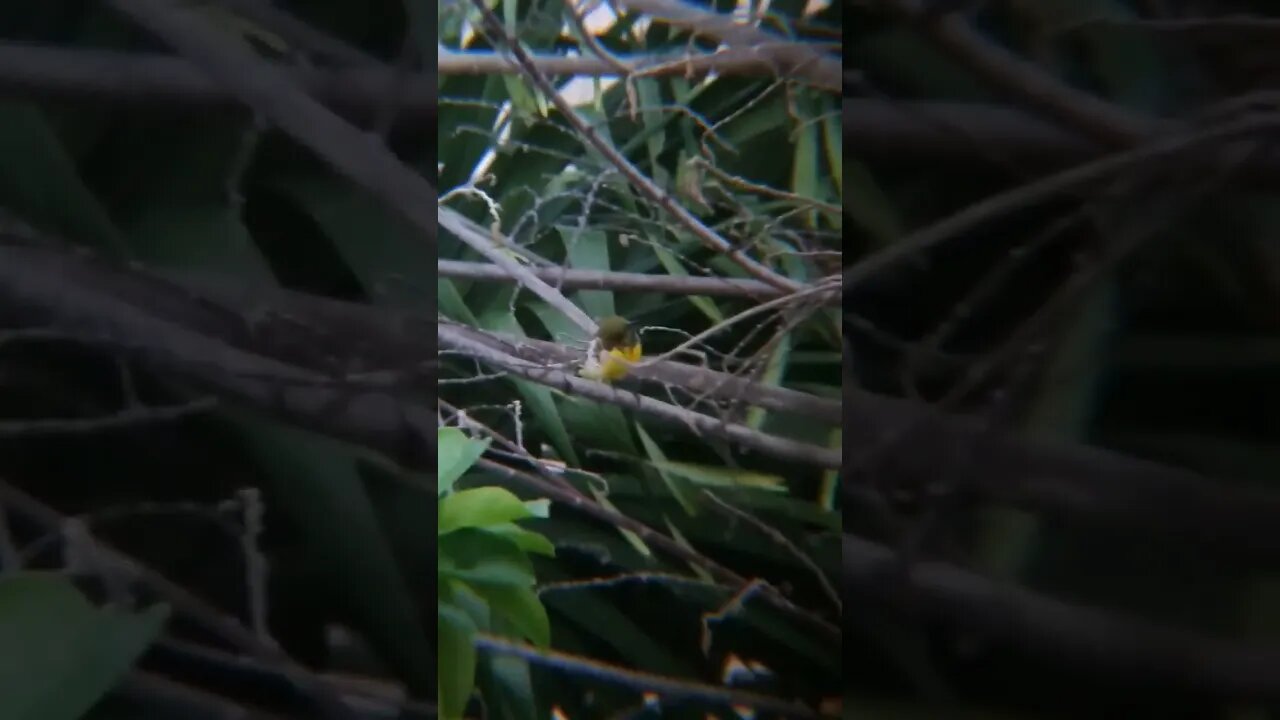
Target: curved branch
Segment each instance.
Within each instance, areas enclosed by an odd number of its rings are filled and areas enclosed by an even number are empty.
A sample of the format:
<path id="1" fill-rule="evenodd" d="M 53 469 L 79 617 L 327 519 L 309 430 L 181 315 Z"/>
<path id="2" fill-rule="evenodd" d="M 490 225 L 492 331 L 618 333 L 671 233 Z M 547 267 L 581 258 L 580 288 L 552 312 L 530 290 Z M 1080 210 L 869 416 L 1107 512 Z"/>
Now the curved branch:
<path id="1" fill-rule="evenodd" d="M 517 656 L 533 664 L 557 669 L 579 676 L 640 691 L 656 692 L 662 697 L 681 700 L 693 700 L 727 706 L 745 706 L 791 718 L 815 718 L 819 715 L 810 708 L 801 704 L 766 695 L 682 680 L 613 666 L 567 653 L 542 649 L 523 643 L 518 643 L 486 633 L 480 633 L 475 640 L 476 647 L 489 652 Z"/>
<path id="2" fill-rule="evenodd" d="M 652 364 L 635 365 L 627 376 L 639 381 L 679 388 L 695 396 L 740 401 L 771 411 L 807 417 L 833 424 L 841 423 L 841 402 L 785 388 L 758 384 L 731 374 L 670 361 L 659 361 Z M 499 352 L 542 366 L 567 366 L 581 359 L 581 353 L 559 344 L 532 338 L 505 338 L 470 328 L 455 326 L 453 331 Z"/>
<path id="3" fill-rule="evenodd" d="M 597 289 L 617 291 L 656 292 L 677 295 L 694 295 L 764 299 L 779 297 L 786 294 L 777 288 L 757 280 L 736 278 L 691 276 L 675 276 L 613 271 L 598 271 L 552 266 L 527 268 L 531 274 L 546 282 L 565 289 Z M 437 261 L 438 277 L 503 282 L 511 282 L 515 280 L 503 269 L 495 264 L 441 259 Z M 838 304 L 839 298 L 833 295 L 826 301 L 832 305 Z"/>
<path id="4" fill-rule="evenodd" d="M 687 28 L 697 34 L 714 38 L 732 47 L 768 50 L 764 57 L 777 64 L 778 74 L 795 78 L 831 92 L 841 92 L 843 79 L 841 60 L 802 43 L 780 43 L 780 38 L 757 27 L 736 22 L 730 17 L 702 9 L 677 0 L 621 0 L 620 4 L 628 9 L 649 15 L 662 22 Z"/>

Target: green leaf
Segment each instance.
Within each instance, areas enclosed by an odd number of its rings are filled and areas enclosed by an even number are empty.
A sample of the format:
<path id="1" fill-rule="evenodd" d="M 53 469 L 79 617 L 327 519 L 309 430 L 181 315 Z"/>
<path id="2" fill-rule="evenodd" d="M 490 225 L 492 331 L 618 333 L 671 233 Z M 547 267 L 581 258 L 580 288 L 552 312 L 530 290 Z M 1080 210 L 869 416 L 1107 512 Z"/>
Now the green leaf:
<path id="1" fill-rule="evenodd" d="M 543 535 L 520 527 L 511 522 L 506 524 L 493 525 L 486 528 L 487 532 L 504 537 L 510 540 L 518 547 L 526 553 L 534 553 L 552 557 L 556 554 L 553 543 Z"/>
<path id="2" fill-rule="evenodd" d="M 549 647 L 551 638 L 551 627 L 547 614 L 536 592 L 530 587 L 505 586 L 497 587 L 477 586 L 477 590 L 488 602 L 494 614 L 510 625 L 520 636 L 541 647 Z"/>
<path id="3" fill-rule="evenodd" d="M 474 686 L 476 663 L 476 653 L 474 644 L 477 628 L 468 614 L 455 607 L 440 603 L 437 610 L 438 650 L 437 675 L 439 709 L 442 720 L 461 720 Z"/>
<path id="4" fill-rule="evenodd" d="M 508 490 L 497 487 L 480 487 L 453 492 L 442 498 L 439 503 L 439 517 L 438 534 L 442 535 L 464 527 L 483 528 L 530 517 L 533 515 L 523 502 Z"/>
<path id="5" fill-rule="evenodd" d="M 121 680 L 163 628 L 168 614 L 167 607 L 155 606 L 137 614 L 98 610 L 90 605 L 66 578 L 50 573 L 18 573 L 0 579 L 0 716 L 9 720 L 78 720 Z"/>
<path id="6" fill-rule="evenodd" d="M 653 556 L 652 550 L 647 545 L 634 531 L 618 526 L 617 530 L 631 547 L 637 551 L 643 557 L 649 558 Z M 605 508 L 619 514 L 624 514 L 613 504 L 602 490 L 592 486 L 589 490 L 596 502 Z"/>
<path id="7" fill-rule="evenodd" d="M 759 380 L 762 385 L 773 387 L 781 387 L 789 364 L 789 359 L 792 342 L 792 336 L 789 332 L 779 337 L 777 344 L 769 356 L 768 363 Z M 746 424 L 750 427 L 757 430 L 761 428 L 768 413 L 762 408 L 752 406 L 747 413 Z"/>
<path id="8" fill-rule="evenodd" d="M 556 227 L 564 244 L 570 268 L 606 272 L 611 269 L 607 236 L 603 230 L 585 229 L 580 232 L 576 228 Z M 612 292 L 605 290 L 583 290 L 574 294 L 576 303 L 588 313 L 597 319 L 616 314 Z"/>
<path id="9" fill-rule="evenodd" d="M 146 263 L 171 269 L 225 276 L 266 283 L 274 282 L 272 269 L 231 202 L 231 193 L 243 194 L 243 180 L 238 177 L 252 161 L 255 145 L 252 127 L 244 121 L 229 123 L 216 117 L 178 126 L 142 120 L 128 126 L 108 149 L 119 177 L 130 178 L 120 201 L 116 205 L 121 227 L 126 235 L 131 256 Z"/>
<path id="10" fill-rule="evenodd" d="M 697 552 L 677 527 L 664 512 L 663 519 L 673 539 L 682 547 L 692 552 Z M 687 565 L 699 579 L 710 584 L 714 582 L 714 577 L 699 564 L 692 562 L 686 562 Z"/>
<path id="11" fill-rule="evenodd" d="M 661 459 L 651 463 L 660 470 L 684 478 L 696 484 L 712 487 L 730 487 L 751 488 L 782 493 L 786 492 L 785 480 L 781 476 L 742 469 L 700 464 L 668 461 Z"/>
<path id="12" fill-rule="evenodd" d="M 822 184 L 819 178 L 819 137 L 820 127 L 818 123 L 807 117 L 802 119 L 796 130 L 796 140 L 793 150 L 793 158 L 791 178 L 791 190 L 798 197 L 822 200 Z M 807 224 L 812 226 L 817 214 L 811 209 L 803 213 Z"/>
<path id="13" fill-rule="evenodd" d="M 439 537 L 438 554 L 438 575 L 443 578 L 455 579 L 473 585 L 531 587 L 535 580 L 532 565 L 527 556 L 507 537 L 473 528 L 463 528 Z"/>
<path id="14" fill-rule="evenodd" d="M 380 304 L 421 311 L 433 310 L 430 301 L 430 287 L 435 278 L 434 253 L 422 234 L 387 208 L 385 204 L 343 178 L 330 175 L 303 175 L 294 173 L 273 178 L 267 185 L 297 203 L 320 227 L 360 282 L 368 296 Z"/>
<path id="15" fill-rule="evenodd" d="M 437 488 L 440 495 L 449 492 L 458 479 L 469 470 L 483 454 L 490 443 L 489 439 L 477 440 L 470 438 L 457 428 L 438 428 L 437 435 Z"/>
<path id="16" fill-rule="evenodd" d="M 689 273 L 671 252 L 651 233 L 650 238 L 654 252 L 659 261 L 668 274 L 678 277 L 688 277 Z M 690 302 L 714 324 L 724 323 L 725 317 L 716 304 L 708 297 L 704 296 L 688 295 Z"/>
<path id="17" fill-rule="evenodd" d="M 696 671 L 686 659 L 667 650 L 649 633 L 611 603 L 604 600 L 601 593 L 594 590 L 584 589 L 575 591 L 558 592 L 546 595 L 545 602 L 566 621 L 592 635 L 630 661 L 636 668 L 669 676 L 696 676 Z"/>
<path id="18" fill-rule="evenodd" d="M 455 283 L 451 280 L 444 278 L 437 278 L 437 299 L 439 310 L 445 317 L 472 326 L 478 326 L 479 323 L 466 304 Z"/>
<path id="19" fill-rule="evenodd" d="M 824 147 L 831 178 L 835 186 L 837 197 L 843 197 L 843 160 L 841 114 L 837 112 L 827 112 L 822 121 Z"/>
<path id="20" fill-rule="evenodd" d="M 659 446 L 651 439 L 640 424 L 636 423 L 635 428 L 649 458 L 651 463 L 657 470 L 667 488 L 677 500 L 689 516 L 696 516 L 698 512 L 698 501 L 693 490 L 684 478 L 675 474 L 668 472 L 665 466 L 668 465 L 666 457 Z"/>
<path id="21" fill-rule="evenodd" d="M 492 717 L 508 720 L 536 720 L 538 711 L 531 678 L 529 663 L 521 658 L 504 655 L 490 654 L 483 657 L 481 664 L 482 690 Z"/>
<path id="22" fill-rule="evenodd" d="M 0 193 L 0 205 L 38 226 L 63 234 L 70 240 L 115 253 L 123 252 L 123 239 L 103 206 L 82 180 L 74 161 L 37 106 L 28 102 L 0 102 Z"/>

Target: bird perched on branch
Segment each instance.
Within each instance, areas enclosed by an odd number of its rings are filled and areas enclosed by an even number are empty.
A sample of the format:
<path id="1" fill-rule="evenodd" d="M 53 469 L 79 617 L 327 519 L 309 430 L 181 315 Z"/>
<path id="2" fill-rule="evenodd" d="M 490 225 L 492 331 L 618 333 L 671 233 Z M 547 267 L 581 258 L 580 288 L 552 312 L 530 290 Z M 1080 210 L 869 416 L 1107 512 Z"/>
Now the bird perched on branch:
<path id="1" fill-rule="evenodd" d="M 642 348 L 639 335 L 625 318 L 614 315 L 600 319 L 596 336 L 589 346 L 586 360 L 578 373 L 583 377 L 607 383 L 615 382 L 625 376 L 630 370 L 630 365 L 639 361 L 642 355 Z"/>

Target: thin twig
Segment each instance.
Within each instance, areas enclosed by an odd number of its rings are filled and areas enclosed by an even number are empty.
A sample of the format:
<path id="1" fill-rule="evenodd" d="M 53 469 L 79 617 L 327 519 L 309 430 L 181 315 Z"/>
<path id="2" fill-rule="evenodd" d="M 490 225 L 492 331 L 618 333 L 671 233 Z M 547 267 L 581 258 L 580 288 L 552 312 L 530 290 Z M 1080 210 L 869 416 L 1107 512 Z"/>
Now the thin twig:
<path id="1" fill-rule="evenodd" d="M 785 294 L 782 290 L 754 279 L 692 276 L 680 276 L 612 271 L 599 271 L 553 266 L 527 268 L 531 274 L 563 290 L 595 289 L 616 291 L 655 292 L 677 295 L 698 295 L 715 297 L 772 298 Z M 515 280 L 503 269 L 495 264 L 439 259 L 436 264 L 438 277 L 511 282 Z M 825 298 L 827 303 L 834 305 L 839 303 L 839 295 L 831 294 Z"/>
<path id="2" fill-rule="evenodd" d="M 674 700 L 693 700 L 717 705 L 749 707 L 768 712 L 775 712 L 790 718 L 811 718 L 819 716 L 813 709 L 798 703 L 761 694 L 702 684 L 618 667 L 575 655 L 552 650 L 545 650 L 523 643 L 518 643 L 485 633 L 479 633 L 475 640 L 476 648 L 490 652 L 516 656 L 535 664 L 569 673 L 576 676 L 629 688 L 638 692 L 649 691 Z"/>

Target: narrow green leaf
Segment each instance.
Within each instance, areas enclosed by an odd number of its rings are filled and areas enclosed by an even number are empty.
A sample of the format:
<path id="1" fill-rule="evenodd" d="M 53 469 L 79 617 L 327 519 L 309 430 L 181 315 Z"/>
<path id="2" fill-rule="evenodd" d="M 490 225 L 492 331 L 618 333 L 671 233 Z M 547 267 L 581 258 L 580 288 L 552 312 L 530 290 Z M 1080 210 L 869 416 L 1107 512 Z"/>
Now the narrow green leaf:
<path id="1" fill-rule="evenodd" d="M 523 502 L 508 490 L 497 487 L 478 487 L 449 493 L 439 501 L 439 517 L 438 534 L 442 535 L 464 527 L 483 528 L 533 516 Z"/>
<path id="2" fill-rule="evenodd" d="M 439 644 L 438 648 L 437 675 L 439 708 L 442 720 L 462 720 L 468 702 L 474 686 L 476 659 L 474 640 L 477 628 L 468 614 L 452 606 L 440 604 L 437 611 Z"/>
<path id="3" fill-rule="evenodd" d="M 667 467 L 668 463 L 665 455 L 657 444 L 652 440 L 639 423 L 635 423 L 635 428 L 643 446 L 652 464 L 657 470 L 659 475 L 668 489 L 684 509 L 689 516 L 696 516 L 698 512 L 698 502 L 693 490 L 688 484 L 684 477 L 668 472 Z"/>

